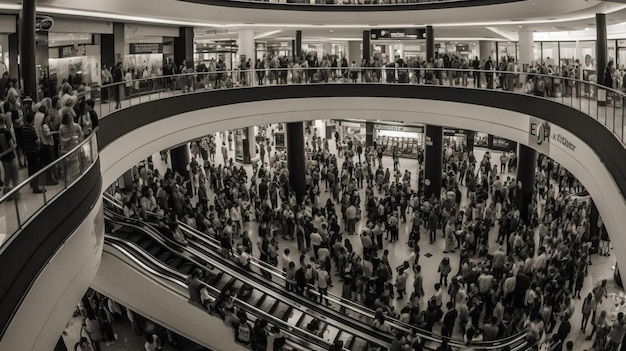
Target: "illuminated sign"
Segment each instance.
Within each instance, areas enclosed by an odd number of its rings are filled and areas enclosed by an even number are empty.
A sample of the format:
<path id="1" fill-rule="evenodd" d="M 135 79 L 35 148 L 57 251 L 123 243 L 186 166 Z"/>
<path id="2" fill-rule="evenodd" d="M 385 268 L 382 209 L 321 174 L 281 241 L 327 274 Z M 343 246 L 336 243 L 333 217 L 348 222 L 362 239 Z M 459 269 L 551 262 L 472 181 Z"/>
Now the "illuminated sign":
<path id="1" fill-rule="evenodd" d="M 397 28 L 395 29 L 374 29 L 370 30 L 370 36 L 372 40 L 409 40 L 426 39 L 426 32 L 424 28 Z"/>

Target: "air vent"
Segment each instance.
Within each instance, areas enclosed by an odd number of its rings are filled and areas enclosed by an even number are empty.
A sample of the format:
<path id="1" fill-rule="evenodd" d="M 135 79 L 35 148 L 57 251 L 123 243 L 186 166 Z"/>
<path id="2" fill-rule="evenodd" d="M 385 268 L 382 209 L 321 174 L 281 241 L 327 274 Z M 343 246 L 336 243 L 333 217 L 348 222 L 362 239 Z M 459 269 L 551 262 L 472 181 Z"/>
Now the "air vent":
<path id="1" fill-rule="evenodd" d="M 554 21 L 558 19 L 556 18 L 549 18 L 545 20 L 549 21 Z"/>
<path id="2" fill-rule="evenodd" d="M 509 21 L 513 22 L 517 22 L 528 21 L 525 19 L 513 19 Z"/>

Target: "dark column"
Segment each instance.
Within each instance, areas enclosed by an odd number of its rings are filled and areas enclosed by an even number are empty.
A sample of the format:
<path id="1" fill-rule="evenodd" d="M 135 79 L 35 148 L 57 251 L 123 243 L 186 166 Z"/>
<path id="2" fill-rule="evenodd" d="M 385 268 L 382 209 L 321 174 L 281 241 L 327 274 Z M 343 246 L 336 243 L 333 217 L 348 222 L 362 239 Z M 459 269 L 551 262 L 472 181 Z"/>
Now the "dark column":
<path id="1" fill-rule="evenodd" d="M 286 123 L 287 155 L 287 163 L 289 171 L 289 183 L 295 192 L 299 204 L 306 195 L 307 188 L 306 190 L 305 176 L 306 172 L 305 167 L 305 144 L 303 122 L 294 122 L 290 123 Z"/>
<path id="2" fill-rule="evenodd" d="M 366 132 L 365 147 L 369 147 L 374 145 L 374 123 L 372 122 L 366 121 L 365 124 Z"/>
<path id="3" fill-rule="evenodd" d="M 23 86 L 25 95 L 30 95 L 34 101 L 37 101 L 37 91 L 36 54 L 36 31 L 35 27 L 36 15 L 36 0 L 22 0 L 22 9 L 20 13 L 19 25 L 20 65 L 21 77 L 23 81 Z"/>
<path id="4" fill-rule="evenodd" d="M 186 167 L 190 164 L 190 151 L 188 146 L 185 144 L 174 148 L 169 151 L 170 155 L 171 167 L 173 172 L 178 172 L 185 179 L 189 179 L 189 175 Z"/>
<path id="5" fill-rule="evenodd" d="M 426 60 L 433 58 L 434 58 L 435 47 L 434 44 L 434 31 L 432 26 L 426 26 Z"/>
<path id="6" fill-rule="evenodd" d="M 16 33 L 9 34 L 8 38 L 9 52 L 9 73 L 11 78 L 19 79 L 20 76 L 18 64 L 19 42 L 19 35 L 16 31 Z"/>
<path id="7" fill-rule="evenodd" d="M 474 148 L 474 145 L 475 131 L 466 131 L 466 151 L 469 152 L 473 152 Z"/>
<path id="8" fill-rule="evenodd" d="M 40 71 L 37 77 L 37 87 L 41 87 L 41 91 L 37 98 L 51 97 L 52 95 L 56 95 L 56 79 L 54 82 L 48 78 L 49 76 L 49 54 L 48 31 L 40 31 L 36 33 L 36 66 L 40 66 Z"/>
<path id="9" fill-rule="evenodd" d="M 515 204 L 519 210 L 522 219 L 528 224 L 528 206 L 531 202 L 533 194 L 534 188 L 535 172 L 537 160 L 537 152 L 533 149 L 525 145 L 519 144 L 518 153 L 517 175 L 516 179 L 518 183 L 518 187 L 516 191 L 515 200 Z"/>
<path id="10" fill-rule="evenodd" d="M 370 42 L 371 38 L 371 34 L 369 30 L 365 30 L 363 31 L 362 52 L 362 58 L 366 60 L 366 62 L 369 62 L 371 55 L 371 44 Z"/>
<path id="11" fill-rule="evenodd" d="M 607 37 L 606 14 L 596 14 L 596 47 L 597 69 L 596 73 L 597 79 L 598 84 L 602 85 L 604 84 L 603 79 L 604 73 L 607 63 Z M 601 89 L 598 89 L 598 97 L 597 102 L 598 106 L 606 106 L 606 95 L 601 93 Z"/>
<path id="12" fill-rule="evenodd" d="M 301 57 L 302 53 L 302 32 L 301 30 L 297 30 L 295 35 L 294 48 L 294 54 L 297 58 Z"/>
<path id="13" fill-rule="evenodd" d="M 487 139 L 487 148 L 490 150 L 494 149 L 493 148 L 493 144 L 494 136 L 490 134 L 488 134 Z"/>
<path id="14" fill-rule="evenodd" d="M 594 202 L 592 200 L 591 203 L 591 209 L 589 222 L 590 224 L 590 233 L 591 237 L 598 236 L 599 236 L 600 232 L 600 227 L 598 226 L 599 216 L 599 212 Z"/>
<path id="15" fill-rule="evenodd" d="M 100 34 L 101 62 L 102 65 L 106 64 L 109 67 L 113 67 L 116 65 L 115 54 L 115 40 L 113 34 Z"/>
<path id="16" fill-rule="evenodd" d="M 187 61 L 187 68 L 194 67 L 193 57 L 193 53 L 194 35 L 193 27 L 180 27 L 180 32 L 178 38 L 174 38 L 174 61 L 177 68 L 183 63 L 183 59 Z"/>
<path id="17" fill-rule="evenodd" d="M 427 125 L 425 133 L 425 146 L 424 169 L 424 194 L 427 200 L 429 199 L 433 193 L 438 200 L 440 197 L 442 182 L 443 152 L 443 128 L 439 126 L 435 126 Z"/>

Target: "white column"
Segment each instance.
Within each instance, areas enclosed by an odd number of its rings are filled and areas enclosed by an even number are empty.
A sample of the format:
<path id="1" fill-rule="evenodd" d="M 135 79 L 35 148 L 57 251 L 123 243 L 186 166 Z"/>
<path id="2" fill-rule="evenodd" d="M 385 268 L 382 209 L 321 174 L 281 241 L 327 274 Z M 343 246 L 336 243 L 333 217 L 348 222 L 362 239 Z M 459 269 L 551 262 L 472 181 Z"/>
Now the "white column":
<path id="1" fill-rule="evenodd" d="M 533 42 L 533 33 L 530 29 L 524 28 L 519 30 L 519 56 L 520 70 L 523 70 L 524 65 L 530 65 L 534 59 Z"/>
<path id="2" fill-rule="evenodd" d="M 348 44 L 348 59 L 350 64 L 353 61 L 355 61 L 356 65 L 360 67 L 362 54 L 361 45 L 361 41 L 349 41 Z"/>
<path id="3" fill-rule="evenodd" d="M 582 68 L 578 70 L 578 75 L 577 79 L 582 80 L 583 78 L 583 69 L 582 69 L 584 62 L 584 58 L 582 50 L 582 43 L 578 40 L 576 41 L 575 54 L 575 58 L 579 60 L 580 60 L 579 65 Z"/>
<path id="4" fill-rule="evenodd" d="M 479 58 L 482 60 L 487 60 L 490 56 L 495 63 L 495 58 L 492 51 L 493 42 L 489 41 L 479 41 Z"/>
<path id="5" fill-rule="evenodd" d="M 237 45 L 238 43 L 238 54 L 241 59 L 244 55 L 246 61 L 250 58 L 252 65 L 254 65 L 255 59 L 255 48 L 254 31 L 247 29 L 243 29 L 239 31 Z"/>

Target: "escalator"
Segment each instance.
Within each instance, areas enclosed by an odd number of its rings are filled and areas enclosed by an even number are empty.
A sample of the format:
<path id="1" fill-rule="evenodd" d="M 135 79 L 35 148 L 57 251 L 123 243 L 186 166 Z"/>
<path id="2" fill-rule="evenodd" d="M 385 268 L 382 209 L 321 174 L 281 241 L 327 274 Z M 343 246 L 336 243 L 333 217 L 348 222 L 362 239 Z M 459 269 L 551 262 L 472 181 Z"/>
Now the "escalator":
<path id="1" fill-rule="evenodd" d="M 203 280 L 214 291 L 218 294 L 228 290 L 241 302 L 254 309 L 274 317 L 295 330 L 305 331 L 327 343 L 326 348 L 340 339 L 346 349 L 355 350 L 366 350 L 391 344 L 391 336 L 383 335 L 374 338 L 366 332 L 361 332 L 350 326 L 343 325 L 316 311 L 305 307 L 288 299 L 281 298 L 280 293 L 254 288 L 252 282 L 242 277 L 241 272 L 233 271 L 220 264 L 207 264 L 198 260 L 192 249 L 181 250 L 180 246 L 163 238 L 157 230 L 148 224 L 125 220 L 117 220 L 108 212 L 105 217 L 108 232 L 114 232 L 105 236 L 105 242 L 106 246 L 124 247 L 126 251 L 135 252 L 135 257 L 145 265 L 157 270 L 163 271 L 165 266 L 169 274 L 175 274 L 179 280 L 184 281 L 195 268 L 201 268 L 205 274 Z M 311 332 L 307 330 L 314 319 L 318 322 L 316 330 Z"/>
<path id="2" fill-rule="evenodd" d="M 187 289 L 186 276 L 152 257 L 133 243 L 117 240 L 107 237 L 105 240 L 104 257 L 115 256 L 121 259 L 128 270 L 140 271 L 142 276 L 147 276 L 152 280 L 157 280 L 156 284 L 160 290 L 167 290 L 168 297 L 166 302 L 179 310 L 182 319 L 191 320 L 205 332 L 209 332 L 224 326 L 217 316 L 212 315 L 200 305 L 187 301 Z M 327 341 L 303 328 L 295 327 L 265 311 L 252 305 L 241 296 L 237 296 L 234 300 L 234 306 L 238 309 L 245 311 L 249 322 L 253 323 L 260 318 L 266 321 L 271 325 L 279 327 L 283 332 L 289 349 L 322 351 L 327 350 L 330 345 Z M 223 279 L 224 277 L 218 274 L 203 279 L 212 301 L 217 299 L 221 291 L 219 282 L 228 282 L 230 290 L 237 291 L 238 285 L 230 279 Z M 200 340 L 192 337 L 193 340 L 213 349 L 232 350 L 245 350 L 246 348 L 238 344 L 233 344 L 231 331 L 226 335 L 223 327 L 221 331 L 221 339 L 225 339 L 229 342 L 226 347 L 218 347 L 212 343 L 219 340 Z M 186 335 L 185 330 L 180 330 L 181 326 L 164 321 L 160 321 L 170 329 L 178 332 L 182 335 Z M 192 306 L 195 314 L 200 314 L 199 318 L 185 310 L 185 305 Z M 125 275 L 118 265 L 113 268 L 120 275 Z M 132 286 L 137 284 L 133 281 L 127 281 L 123 283 Z M 178 304 L 176 300 L 184 300 L 183 304 Z M 126 301 L 118 296 L 117 300 Z M 144 281 L 138 285 L 145 285 Z"/>
<path id="3" fill-rule="evenodd" d="M 133 244 L 156 259 L 183 274 L 188 275 L 196 267 L 200 267 L 207 273 L 207 282 L 219 290 L 230 289 L 251 305 L 277 317 L 290 325 L 303 329 L 314 319 L 322 321 L 320 333 L 327 342 L 342 340 L 346 348 L 356 350 L 364 350 L 374 346 L 391 344 L 391 336 L 377 331 L 371 327 L 375 312 L 363 306 L 330 294 L 329 299 L 332 303 L 332 307 L 326 307 L 309 299 L 287 291 L 284 287 L 284 273 L 271 266 L 253 259 L 252 265 L 255 271 L 263 270 L 272 276 L 274 281 L 269 281 L 257 273 L 246 271 L 231 260 L 221 256 L 219 243 L 217 239 L 179 223 L 180 228 L 188 239 L 188 246 L 182 246 L 169 238 L 155 225 L 158 220 L 152 213 L 146 223 L 125 219 L 115 213 L 120 206 L 109 199 L 107 204 L 107 223 L 113 223 L 120 220 L 125 222 L 122 229 L 116 230 L 106 241 L 122 241 Z M 477 342 L 471 346 L 476 350 L 499 350 L 506 346 L 513 350 L 525 350 L 529 348 L 525 341 L 525 331 L 503 339 L 491 342 Z M 426 341 L 426 349 L 434 350 L 442 341 L 441 335 L 423 330 L 394 319 L 387 319 L 387 323 L 395 330 L 401 330 L 412 334 L 416 331 L 419 336 Z M 467 348 L 462 340 L 452 339 L 449 344 L 456 349 Z M 275 283 L 280 280 L 283 284 Z"/>

